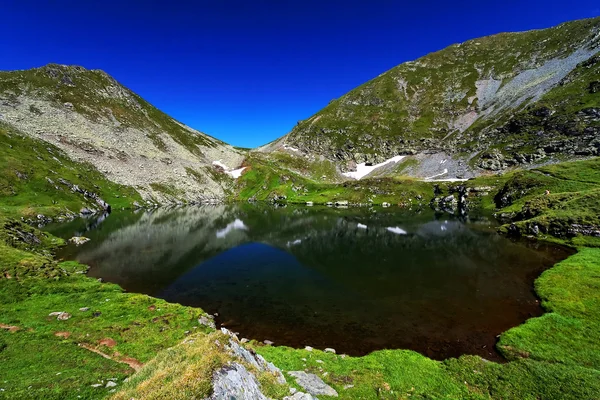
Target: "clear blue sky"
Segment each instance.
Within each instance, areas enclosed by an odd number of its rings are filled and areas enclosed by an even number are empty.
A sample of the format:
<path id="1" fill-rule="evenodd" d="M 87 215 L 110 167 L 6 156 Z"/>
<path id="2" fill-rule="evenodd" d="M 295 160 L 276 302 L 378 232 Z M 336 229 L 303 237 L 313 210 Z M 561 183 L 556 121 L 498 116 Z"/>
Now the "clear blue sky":
<path id="1" fill-rule="evenodd" d="M 549 27 L 568 20 L 600 16 L 600 2 L 596 0 L 545 1 L 533 0 L 476 1 L 326 0 L 168 1 L 109 0 L 101 1 L 29 1 L 3 0 L 1 8 L 0 41 L 0 70 L 27 69 L 44 65 L 50 62 L 81 65 L 87 68 L 104 70 L 162 110 L 189 125 L 235 145 L 253 147 L 270 141 L 288 132 L 298 120 L 309 117 L 335 98 L 398 64 L 468 39 L 500 32 Z"/>

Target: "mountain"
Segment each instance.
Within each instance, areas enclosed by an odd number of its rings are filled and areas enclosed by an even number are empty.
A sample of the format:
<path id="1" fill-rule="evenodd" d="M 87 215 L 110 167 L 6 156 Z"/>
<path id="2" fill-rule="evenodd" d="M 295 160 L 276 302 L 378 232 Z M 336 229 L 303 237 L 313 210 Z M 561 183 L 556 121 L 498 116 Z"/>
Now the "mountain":
<path id="1" fill-rule="evenodd" d="M 300 121 L 286 136 L 259 149 L 264 152 L 282 151 L 293 155 L 318 156 L 336 162 L 341 171 L 352 171 L 361 162 L 376 164 L 397 155 L 411 155 L 403 160 L 401 166 L 403 175 L 423 177 L 439 174 L 444 177 L 464 177 L 580 156 L 600 155 L 600 17 L 570 22 L 548 29 L 514 33 L 504 33 L 468 41 L 399 65 L 337 99 L 333 100 L 323 109 L 308 119 Z"/>
<path id="2" fill-rule="evenodd" d="M 133 187 L 148 201 L 159 202 L 206 200 L 225 197 L 234 180 L 223 169 L 232 170 L 240 165 L 244 156 L 231 146 L 182 124 L 157 109 L 101 70 L 88 70 L 82 67 L 50 64 L 33 70 L 0 72 L 0 122 L 29 136 L 55 145 L 75 161 L 91 164 L 112 182 Z"/>

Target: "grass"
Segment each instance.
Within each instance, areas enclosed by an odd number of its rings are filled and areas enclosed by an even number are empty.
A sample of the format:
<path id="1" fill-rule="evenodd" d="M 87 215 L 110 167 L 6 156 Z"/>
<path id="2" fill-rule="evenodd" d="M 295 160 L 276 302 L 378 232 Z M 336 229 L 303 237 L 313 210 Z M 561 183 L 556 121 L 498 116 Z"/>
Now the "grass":
<path id="1" fill-rule="evenodd" d="M 281 398 L 288 393 L 287 388 L 277 383 L 274 376 L 266 372 L 260 371 L 250 365 L 235 358 L 224 349 L 224 344 L 228 343 L 229 337 L 219 331 L 207 334 L 196 334 L 176 346 L 161 352 L 144 367 L 139 373 L 135 375 L 124 385 L 123 390 L 111 397 L 112 400 L 128 400 L 132 398 L 143 400 L 178 399 L 208 398 L 212 391 L 212 381 L 214 372 L 228 365 L 234 361 L 244 366 L 257 376 L 262 392 L 271 398 Z"/>
<path id="2" fill-rule="evenodd" d="M 256 156 L 248 158 L 246 162 L 249 167 L 237 182 L 236 193 L 233 199 L 240 201 L 245 201 L 251 198 L 258 200 L 269 200 L 275 197 L 286 196 L 285 202 L 303 204 L 310 201 L 316 204 L 324 204 L 337 201 L 347 201 L 352 204 L 381 204 L 385 202 L 406 207 L 419 204 L 418 195 L 423 199 L 430 199 L 433 193 L 433 184 L 403 177 L 390 177 L 366 179 L 341 183 L 326 183 L 308 178 L 300 172 L 301 166 L 308 166 L 305 160 L 285 155 L 274 158 L 260 158 Z M 324 169 L 333 168 L 330 163 Z M 317 175 L 325 172 L 317 169 Z M 333 176 L 333 171 L 327 176 Z"/>
<path id="3" fill-rule="evenodd" d="M 0 243 L 0 325 L 18 327 L 15 332 L 0 328 L 0 364 L 12 366 L 0 369 L 0 398 L 15 399 L 28 398 L 47 399 L 86 398 L 104 398 L 109 392 L 105 385 L 110 378 L 119 384 L 140 365 L 149 361 L 160 351 L 180 343 L 189 333 L 209 332 L 209 328 L 199 325 L 197 318 L 203 314 L 202 310 L 172 304 L 143 295 L 126 293 L 117 285 L 102 283 L 85 276 L 86 266 L 73 262 L 56 263 L 51 256 L 52 249 L 61 241 L 15 221 L 2 219 Z M 38 238 L 33 245 L 12 238 L 14 232 L 28 233 Z M 55 312 L 67 312 L 72 316 L 63 322 L 48 314 Z M 93 351 L 104 353 L 105 357 Z"/>
<path id="4" fill-rule="evenodd" d="M 27 136 L 5 125 L 0 123 L 0 183 L 0 214 L 31 218 L 39 214 L 50 216 L 78 213 L 82 207 L 99 209 L 95 201 L 71 190 L 61 179 L 86 191 L 96 193 L 114 208 L 130 208 L 135 201 L 141 202 L 141 197 L 135 189 L 110 182 L 95 168 L 89 164 L 74 162 L 58 148 L 48 143 Z"/>
<path id="5" fill-rule="evenodd" d="M 112 193 L 114 200 L 126 206 L 135 196 L 123 198 L 125 188 L 113 186 L 93 170 L 74 163 L 50 146 L 59 163 L 44 154 L 48 147 L 12 132 L 3 132 L 9 150 L 19 147 L 27 163 L 9 152 L 0 156 L 4 171 L 19 171 L 19 175 L 5 174 L 0 214 L 0 325 L 0 364 L 11 366 L 0 370 L 0 398 L 66 399 L 111 397 L 118 399 L 205 398 L 210 395 L 213 372 L 233 361 L 230 355 L 222 349 L 223 335 L 197 323 L 202 311 L 137 294 L 125 293 L 121 288 L 86 277 L 87 267 L 74 262 L 57 263 L 51 254 L 62 241 L 10 217 L 36 214 L 41 210 L 56 212 L 66 209 L 73 211 L 87 203 L 78 194 L 44 186 L 45 177 L 53 169 L 79 185 L 91 185 L 103 195 Z M 600 391 L 600 249 L 585 247 L 543 274 L 534 285 L 547 313 L 501 335 L 497 347 L 509 361 L 502 365 L 472 355 L 438 362 L 408 350 L 379 350 L 361 358 L 252 343 L 253 349 L 283 370 L 289 385 L 301 389 L 286 372 L 299 369 L 315 373 L 338 392 L 341 399 L 497 399 L 595 399 Z M 592 223 L 600 212 L 597 199 L 600 161 L 595 159 L 496 176 L 481 177 L 469 182 L 469 186 L 489 187 L 490 193 L 500 192 L 496 199 L 509 195 L 510 201 L 502 212 L 517 218 L 534 215 L 517 223 L 547 218 L 571 225 L 573 220 Z M 288 196 L 288 201 L 321 203 L 338 199 L 360 202 L 403 204 L 420 196 L 431 199 L 433 184 L 399 178 L 383 178 L 337 184 L 318 183 L 292 170 L 303 166 L 285 158 L 270 162 L 250 158 L 248 171 L 237 182 L 238 199 L 267 199 L 276 194 Z M 287 387 L 275 383 L 273 376 L 259 372 L 246 365 L 258 378 L 265 395 L 279 399 L 287 393 Z M 581 236 L 566 238 L 541 237 L 580 246 L 595 244 L 595 237 Z M 49 313 L 67 312 L 72 316 L 63 322 Z M 479 207 L 493 207 L 491 195 L 480 201 Z M 448 193 L 453 184 L 438 184 L 442 193 Z M 118 386 L 105 387 L 110 380 Z"/>
<path id="6" fill-rule="evenodd" d="M 501 211 L 511 221 L 502 227 L 502 231 L 526 235 L 532 234 L 535 226 L 541 231 L 541 238 L 559 241 L 577 246 L 586 245 L 598 246 L 599 240 L 590 235 L 586 236 L 578 233 L 573 229 L 582 226 L 586 229 L 600 229 L 600 157 L 587 160 L 570 162 L 551 165 L 529 171 L 521 171 L 512 174 L 495 197 L 498 206 L 505 206 Z"/>

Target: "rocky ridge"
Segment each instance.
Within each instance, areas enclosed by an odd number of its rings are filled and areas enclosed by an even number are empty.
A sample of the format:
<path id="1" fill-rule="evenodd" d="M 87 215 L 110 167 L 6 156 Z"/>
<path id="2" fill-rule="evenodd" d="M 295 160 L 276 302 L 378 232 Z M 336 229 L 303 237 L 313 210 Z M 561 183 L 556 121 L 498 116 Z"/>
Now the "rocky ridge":
<path id="1" fill-rule="evenodd" d="M 264 152 L 283 151 L 292 155 L 321 156 L 336 162 L 341 171 L 353 170 L 356 164 L 363 162 L 376 164 L 397 155 L 408 155 L 402 163 L 412 160 L 402 173 L 424 179 L 429 173 L 449 177 L 467 177 L 517 167 L 527 167 L 569 158 L 600 155 L 600 95 L 600 18 L 566 22 L 553 28 L 516 33 L 505 33 L 468 41 L 425 56 L 417 60 L 399 65 L 335 100 L 315 115 L 298 123 L 289 134 L 259 149 Z M 431 156 L 447 160 L 435 166 L 419 167 Z"/>
<path id="2" fill-rule="evenodd" d="M 73 160 L 92 164 L 111 181 L 136 188 L 146 200 L 160 203 L 186 201 L 211 201 L 224 198 L 234 180 L 212 164 L 215 160 L 231 168 L 239 166 L 244 158 L 242 154 L 229 145 L 184 125 L 158 110 L 104 72 L 81 67 L 51 64 L 40 68 L 24 71 L 0 72 L 0 120 L 31 136 L 53 144 L 63 150 Z"/>

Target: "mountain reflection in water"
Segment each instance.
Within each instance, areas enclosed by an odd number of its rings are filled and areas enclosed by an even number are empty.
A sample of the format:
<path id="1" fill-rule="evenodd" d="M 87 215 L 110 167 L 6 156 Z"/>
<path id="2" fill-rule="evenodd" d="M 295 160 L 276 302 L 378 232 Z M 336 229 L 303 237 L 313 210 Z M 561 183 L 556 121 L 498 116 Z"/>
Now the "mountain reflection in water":
<path id="1" fill-rule="evenodd" d="M 475 353 L 489 359 L 499 359 L 495 346 L 496 335 L 542 313 L 532 288 L 534 279 L 543 271 L 571 253 L 565 248 L 538 243 L 512 241 L 495 233 L 493 220 L 483 217 L 462 221 L 430 212 L 409 213 L 391 209 L 338 209 L 322 207 L 276 207 L 242 204 L 114 213 L 98 224 L 93 220 L 78 220 L 71 223 L 47 227 L 51 232 L 66 238 L 83 233 L 93 240 L 82 247 L 68 246 L 61 254 L 62 258 L 75 259 L 92 267 L 88 275 L 119 284 L 128 291 L 144 293 L 174 302 L 201 307 L 209 313 L 218 313 L 217 322 L 245 337 L 296 347 L 308 345 L 319 348 L 334 347 L 338 352 L 359 355 L 383 348 L 411 349 L 437 359 Z"/>

